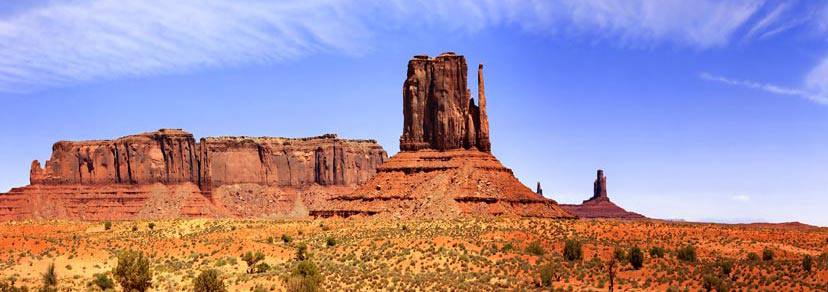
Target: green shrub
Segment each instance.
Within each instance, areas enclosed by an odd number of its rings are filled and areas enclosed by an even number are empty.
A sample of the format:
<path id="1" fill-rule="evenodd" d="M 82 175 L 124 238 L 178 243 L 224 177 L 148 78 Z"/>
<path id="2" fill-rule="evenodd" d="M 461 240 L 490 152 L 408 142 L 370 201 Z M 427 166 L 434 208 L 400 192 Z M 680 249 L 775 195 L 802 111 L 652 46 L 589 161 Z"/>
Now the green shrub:
<path id="1" fill-rule="evenodd" d="M 629 250 L 628 254 L 628 258 L 629 262 L 633 268 L 637 270 L 642 268 L 641 267 L 643 266 L 643 262 L 644 258 L 643 253 L 639 247 L 635 246 Z"/>
<path id="2" fill-rule="evenodd" d="M 318 286 L 321 281 L 321 276 L 315 264 L 309 260 L 301 260 L 292 270 L 287 282 L 287 291 L 305 291 L 310 292 L 319 290 Z"/>
<path id="3" fill-rule="evenodd" d="M 514 249 L 513 244 L 511 242 L 507 242 L 509 243 L 504 244 L 502 248 L 500 249 L 504 252 L 510 251 Z"/>
<path id="4" fill-rule="evenodd" d="M 773 261 L 774 255 L 773 251 L 766 247 L 763 251 L 762 254 L 762 260 L 765 261 Z"/>
<path id="5" fill-rule="evenodd" d="M 726 282 L 720 278 L 709 274 L 704 276 L 702 282 L 702 286 L 706 291 L 710 291 L 715 290 L 718 292 L 727 292 L 729 289 Z"/>
<path id="6" fill-rule="evenodd" d="M 113 272 L 114 278 L 120 284 L 124 291 L 131 291 L 135 290 L 141 292 L 146 291 L 151 285 L 152 275 L 149 266 L 149 261 L 142 252 L 129 251 L 121 253 L 118 257 L 118 262 L 116 267 Z"/>
<path id="7" fill-rule="evenodd" d="M 734 265 L 734 261 L 730 259 L 722 258 L 718 258 L 716 262 L 716 266 L 718 267 L 721 272 L 721 274 L 726 276 L 730 275 L 733 269 Z"/>
<path id="8" fill-rule="evenodd" d="M 754 252 L 749 252 L 747 255 L 746 260 L 751 263 L 758 263 L 760 259 L 758 254 Z"/>
<path id="9" fill-rule="evenodd" d="M 271 267 L 266 263 L 262 262 L 262 263 L 257 264 L 254 268 L 255 273 L 263 273 L 269 271 Z"/>
<path id="10" fill-rule="evenodd" d="M 151 222 L 149 224 L 148 222 L 148 227 L 150 230 L 154 230 L 155 225 L 156 227 L 155 223 Z"/>
<path id="11" fill-rule="evenodd" d="M 106 221 L 105 220 L 104 225 L 105 230 L 110 230 L 112 226 L 112 222 L 110 221 Z"/>
<path id="12" fill-rule="evenodd" d="M 226 292 L 227 290 L 223 281 L 218 271 L 214 269 L 210 269 L 201 272 L 198 277 L 194 279 L 193 283 L 195 292 Z"/>
<path id="13" fill-rule="evenodd" d="M 43 290 L 50 291 L 56 291 L 57 281 L 57 275 L 55 269 L 54 263 L 50 263 L 47 268 L 46 272 L 42 273 L 42 280 Z"/>
<path id="14" fill-rule="evenodd" d="M 336 245 L 336 242 L 335 238 L 331 237 L 328 237 L 326 240 L 326 244 L 328 247 L 332 247 Z"/>
<path id="15" fill-rule="evenodd" d="M 564 258 L 568 261 L 574 261 L 583 259 L 583 254 L 582 243 L 576 239 L 572 238 L 566 240 L 564 249 L 563 254 Z"/>
<path id="16" fill-rule="evenodd" d="M 263 260 L 264 260 L 265 256 L 262 252 L 258 251 L 255 253 L 248 251 L 248 252 L 244 254 L 241 256 L 242 260 L 246 262 L 248 266 L 247 273 L 250 274 L 254 273 L 256 270 L 255 264 Z"/>
<path id="17" fill-rule="evenodd" d="M 659 246 L 654 246 L 650 249 L 649 253 L 651 257 L 656 258 L 663 258 L 665 253 L 665 249 Z"/>
<path id="18" fill-rule="evenodd" d="M 525 249 L 525 252 L 538 256 L 542 256 L 545 252 L 539 241 L 534 241 L 528 245 Z"/>
<path id="19" fill-rule="evenodd" d="M 695 262 L 696 260 L 696 251 L 695 247 L 689 244 L 685 246 L 680 248 L 676 251 L 676 256 L 679 260 L 687 262 Z"/>
<path id="20" fill-rule="evenodd" d="M 624 250 L 618 247 L 616 247 L 613 252 L 613 257 L 616 261 L 621 262 L 627 261 L 626 260 L 626 254 Z"/>
<path id="21" fill-rule="evenodd" d="M 94 279 L 92 280 L 92 284 L 104 291 L 111 289 L 114 289 L 115 287 L 113 280 L 110 278 L 104 273 L 93 274 Z"/>
<path id="22" fill-rule="evenodd" d="M 810 255 L 806 255 L 803 257 L 802 264 L 803 270 L 806 272 L 811 272 L 812 268 L 812 261 L 813 261 Z"/>
<path id="23" fill-rule="evenodd" d="M 307 259 L 307 246 L 303 243 L 297 246 L 296 255 L 296 259 L 300 261 L 303 261 Z"/>
<path id="24" fill-rule="evenodd" d="M 289 243 L 293 240 L 292 239 L 289 235 L 285 234 L 284 233 L 281 237 L 281 240 L 285 243 Z"/>
<path id="25" fill-rule="evenodd" d="M 545 265 L 540 268 L 540 272 L 541 284 L 544 287 L 551 287 L 553 281 L 559 281 L 562 275 L 562 268 L 559 262 L 550 263 Z"/>

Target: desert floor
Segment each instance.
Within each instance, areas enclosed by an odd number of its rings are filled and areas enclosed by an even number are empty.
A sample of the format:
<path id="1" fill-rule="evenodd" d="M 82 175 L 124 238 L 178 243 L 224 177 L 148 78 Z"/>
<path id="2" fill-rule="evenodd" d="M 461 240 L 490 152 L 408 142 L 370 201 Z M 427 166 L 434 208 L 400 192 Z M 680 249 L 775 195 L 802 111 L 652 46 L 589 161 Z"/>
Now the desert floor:
<path id="1" fill-rule="evenodd" d="M 431 291 L 550 290 L 540 279 L 542 266 L 552 273 L 552 289 L 583 291 L 606 291 L 609 284 L 607 267 L 615 249 L 628 250 L 633 246 L 639 246 L 644 254 L 643 268 L 635 271 L 627 261 L 618 262 L 615 288 L 622 291 L 699 291 L 707 274 L 723 281 L 733 291 L 828 291 L 828 228 L 816 228 L 792 224 L 721 225 L 656 221 L 560 220 L 504 218 L 485 219 L 421 220 L 366 218 L 290 220 L 222 220 L 208 219 L 112 222 L 111 230 L 106 230 L 103 222 L 34 221 L 0 223 L 0 280 L 20 286 L 38 287 L 48 264 L 55 263 L 60 291 L 94 291 L 98 288 L 90 284 L 95 273 L 108 273 L 117 264 L 117 252 L 129 249 L 142 251 L 150 257 L 154 291 L 191 291 L 193 279 L 204 269 L 218 269 L 230 291 L 284 291 L 286 278 L 296 264 L 296 246 L 305 243 L 322 276 L 320 287 L 328 291 L 398 290 L 407 291 Z M 246 251 L 262 251 L 271 270 L 248 275 L 247 264 L 239 257 Z M 583 245 L 583 259 L 570 262 L 564 259 L 562 253 L 567 238 L 577 238 Z M 698 260 L 691 262 L 678 260 L 676 249 L 688 245 L 695 246 Z M 773 260 L 748 260 L 748 253 L 754 252 L 761 257 L 765 248 L 773 251 Z M 734 263 L 732 271 L 725 276 L 717 263 L 729 259 Z M 812 272 L 803 271 L 802 258 L 811 255 L 814 261 Z M 663 247 L 666 252 L 663 257 L 650 256 L 651 247 Z"/>

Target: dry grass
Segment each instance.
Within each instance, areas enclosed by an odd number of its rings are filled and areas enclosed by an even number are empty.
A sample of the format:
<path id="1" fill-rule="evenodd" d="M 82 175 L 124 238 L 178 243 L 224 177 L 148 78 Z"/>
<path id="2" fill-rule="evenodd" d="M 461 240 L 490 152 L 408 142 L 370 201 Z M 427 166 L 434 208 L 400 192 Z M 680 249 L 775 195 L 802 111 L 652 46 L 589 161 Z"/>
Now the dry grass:
<path id="1" fill-rule="evenodd" d="M 553 288 L 604 291 L 608 283 L 606 265 L 615 248 L 628 249 L 635 245 L 646 251 L 657 245 L 667 250 L 663 258 L 653 258 L 645 251 L 643 268 L 635 271 L 626 263 L 618 266 L 616 289 L 638 291 L 675 289 L 697 291 L 706 275 L 714 275 L 736 290 L 761 287 L 771 290 L 828 290 L 828 263 L 818 255 L 828 251 L 828 229 L 676 223 L 652 221 L 560 220 L 497 218 L 493 219 L 401 220 L 355 218 L 341 219 L 281 221 L 265 220 L 189 220 L 155 221 L 153 229 L 148 228 L 149 222 L 113 222 L 111 230 L 105 230 L 102 222 L 37 221 L 0 223 L 0 279 L 15 278 L 18 286 L 36 287 L 49 263 L 55 263 L 59 289 L 88 290 L 95 274 L 109 272 L 117 262 L 115 255 L 119 250 L 134 249 L 144 251 L 151 259 L 154 290 L 175 291 L 191 289 L 192 281 L 201 271 L 213 268 L 220 271 L 229 291 L 249 291 L 256 287 L 282 291 L 295 264 L 296 247 L 305 243 L 311 259 L 318 267 L 322 279 L 320 285 L 326 290 L 408 290 L 412 291 L 485 290 L 538 287 L 541 267 L 554 267 Z M 265 272 L 249 274 L 241 255 L 248 251 L 265 253 L 264 263 L 272 267 Z M 583 244 L 582 261 L 568 262 L 561 257 L 566 239 L 576 237 Z M 692 263 L 676 260 L 675 249 L 689 244 L 695 246 L 698 260 Z M 766 247 L 774 251 L 774 261 L 753 263 L 746 260 L 748 252 L 761 253 Z M 734 263 L 729 275 L 721 275 L 718 259 L 731 259 Z M 806 273 L 800 265 L 805 254 L 814 258 L 813 272 Z M 543 254 L 527 252 L 526 246 L 533 243 L 540 244 Z"/>

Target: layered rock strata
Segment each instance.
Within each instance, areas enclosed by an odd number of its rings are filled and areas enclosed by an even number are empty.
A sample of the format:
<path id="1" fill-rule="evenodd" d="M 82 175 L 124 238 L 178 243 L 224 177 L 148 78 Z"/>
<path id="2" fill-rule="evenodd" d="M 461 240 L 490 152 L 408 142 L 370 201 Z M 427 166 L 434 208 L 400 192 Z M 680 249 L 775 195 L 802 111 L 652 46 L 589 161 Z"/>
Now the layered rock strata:
<path id="1" fill-rule="evenodd" d="M 606 177 L 601 169 L 597 170 L 596 179 L 593 185 L 593 193 L 592 197 L 582 202 L 582 204 L 564 204 L 559 205 L 571 213 L 583 218 L 606 218 L 629 219 L 636 219 L 647 218 L 640 214 L 628 211 L 618 206 L 610 200 L 607 194 L 607 190 Z"/>
<path id="2" fill-rule="evenodd" d="M 347 194 L 357 185 L 365 182 L 375 174 L 377 167 L 387 159 L 385 151 L 373 140 L 341 140 L 332 134 L 306 138 L 243 137 L 208 137 L 196 142 L 191 134 L 177 129 L 163 129 L 158 131 L 123 137 L 118 139 L 74 142 L 62 141 L 54 144 L 52 155 L 42 168 L 38 161 L 33 161 L 30 173 L 31 186 L 12 189 L 8 194 L 0 194 L 0 218 L 15 219 L 38 218 L 101 219 L 124 219 L 154 217 L 207 216 L 238 216 L 247 217 L 285 215 L 307 215 L 311 204 L 321 202 L 314 197 Z"/>
<path id="3" fill-rule="evenodd" d="M 479 107 L 474 104 L 466 84 L 467 68 L 465 58 L 453 53 L 446 53 L 432 59 L 425 56 L 416 56 L 409 61 L 407 77 L 403 85 L 403 106 L 404 124 L 400 142 L 400 151 L 377 169 L 377 175 L 351 193 L 332 197 L 324 208 L 312 210 L 311 214 L 319 216 L 348 216 L 357 214 L 408 217 L 449 217 L 469 215 L 478 216 L 504 215 L 557 218 L 575 217 L 561 209 L 553 200 L 544 198 L 519 182 L 510 169 L 505 167 L 491 154 L 483 79 L 482 65 L 478 67 Z"/>

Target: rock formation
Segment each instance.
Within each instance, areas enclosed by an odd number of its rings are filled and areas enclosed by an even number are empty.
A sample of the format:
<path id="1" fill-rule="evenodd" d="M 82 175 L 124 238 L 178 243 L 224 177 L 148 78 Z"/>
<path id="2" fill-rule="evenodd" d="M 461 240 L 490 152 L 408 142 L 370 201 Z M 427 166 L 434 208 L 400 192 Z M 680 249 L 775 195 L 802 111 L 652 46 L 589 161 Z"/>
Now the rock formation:
<path id="1" fill-rule="evenodd" d="M 208 137 L 196 142 L 191 134 L 177 129 L 164 129 L 154 132 L 128 136 L 112 140 L 83 141 L 79 142 L 60 141 L 54 144 L 52 155 L 43 168 L 36 159 L 32 164 L 30 175 L 31 186 L 13 189 L 9 194 L 0 194 L 0 218 L 29 218 L 116 219 L 155 217 L 204 216 L 263 216 L 307 213 L 314 203 L 321 202 L 316 197 L 350 192 L 357 185 L 365 182 L 375 174 L 377 167 L 387 159 L 385 151 L 374 140 L 342 140 L 331 134 L 308 138 L 236 137 Z"/>
<path id="2" fill-rule="evenodd" d="M 543 190 L 542 190 L 540 182 L 537 182 L 536 191 L 537 194 L 542 195 L 543 195 Z"/>
<path id="3" fill-rule="evenodd" d="M 607 194 L 606 176 L 604 174 L 603 170 L 599 169 L 597 172 L 596 179 L 593 186 L 593 193 L 592 197 L 584 201 L 578 205 L 565 204 L 559 205 L 571 213 L 583 218 L 607 218 L 630 219 L 647 218 L 637 213 L 627 211 L 611 202 Z"/>
<path id="4" fill-rule="evenodd" d="M 467 65 L 464 57 L 450 53 L 445 53 L 433 59 L 420 55 L 409 61 L 407 76 L 403 86 L 403 100 L 404 122 L 403 133 L 400 139 L 400 150 L 405 151 L 414 151 L 422 149 L 431 149 L 443 151 L 454 149 L 476 149 L 486 152 L 490 151 L 488 124 L 485 106 L 486 102 L 483 84 L 482 63 L 478 69 L 478 93 L 480 106 L 475 105 L 467 85 Z"/>
<path id="5" fill-rule="evenodd" d="M 452 53 L 444 53 L 432 59 L 426 56 L 416 56 L 409 61 L 407 77 L 403 85 L 403 106 L 404 124 L 400 142 L 400 152 L 377 168 L 377 175 L 351 193 L 333 197 L 323 208 L 312 210 L 311 214 L 321 216 L 346 216 L 358 214 L 393 216 L 436 217 L 503 215 L 561 218 L 575 217 L 561 209 L 554 201 L 535 193 L 516 179 L 511 170 L 503 166 L 490 152 L 489 131 L 483 80 L 482 65 L 478 67 L 479 106 L 475 105 L 466 84 L 467 69 L 465 57 Z"/>

